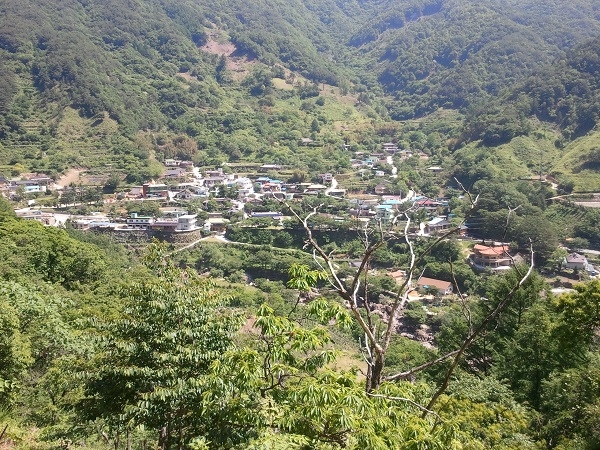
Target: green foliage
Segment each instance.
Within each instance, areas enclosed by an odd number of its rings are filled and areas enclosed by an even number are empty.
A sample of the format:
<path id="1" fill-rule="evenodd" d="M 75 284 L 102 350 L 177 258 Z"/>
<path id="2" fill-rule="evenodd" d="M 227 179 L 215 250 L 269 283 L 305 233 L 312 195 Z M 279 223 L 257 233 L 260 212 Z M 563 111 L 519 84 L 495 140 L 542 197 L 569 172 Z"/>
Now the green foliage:
<path id="1" fill-rule="evenodd" d="M 19 278 L 21 274 L 53 283 L 59 283 L 68 288 L 73 288 L 81 284 L 92 284 L 102 279 L 107 271 L 107 262 L 100 250 L 94 247 L 83 243 L 69 237 L 65 231 L 54 228 L 45 227 L 34 221 L 6 220 L 0 223 L 0 235 L 2 263 L 0 268 L 3 278 Z"/>
<path id="2" fill-rule="evenodd" d="M 347 171 L 349 156 L 342 143 L 367 152 L 389 139 L 408 149 L 423 151 L 446 172 L 432 175 L 418 157 L 396 163 L 400 172 L 389 188 L 394 191 L 418 190 L 435 197 L 440 193 L 447 170 L 479 197 L 478 211 L 468 219 L 470 230 L 483 237 L 513 242 L 524 251 L 532 241 L 539 262 L 555 265 L 557 240 L 575 236 L 598 245 L 598 213 L 569 205 L 546 205 L 553 192 L 540 183 L 514 181 L 554 170 L 562 191 L 589 189 L 600 159 L 594 135 L 572 144 L 567 142 L 594 129 L 598 115 L 598 39 L 577 45 L 600 31 L 594 1 L 465 2 L 428 0 L 220 2 L 169 0 L 154 2 L 5 0 L 0 21 L 0 158 L 3 176 L 31 170 L 57 175 L 68 167 L 91 167 L 111 175 L 105 187 L 113 191 L 121 182 L 140 183 L 161 175 L 161 157 L 191 158 L 199 165 L 220 165 L 226 161 L 273 163 L 289 167 L 280 176 L 301 183 L 324 171 Z M 541 295 L 542 281 L 533 275 L 467 353 L 462 369 L 478 376 L 461 375 L 440 400 L 436 412 L 423 418 L 418 406 L 432 395 L 427 385 L 398 382 L 366 395 L 362 380 L 351 373 L 328 370 L 337 353 L 327 325 L 349 326 L 352 321 L 344 306 L 319 298 L 292 310 L 298 289 L 304 297 L 325 278 L 305 252 L 284 250 L 302 245 L 297 228 L 274 229 L 264 220 L 230 228 L 228 236 L 251 245 L 203 245 L 167 258 L 164 247 L 154 244 L 144 270 L 108 242 L 15 219 L 10 205 L 0 198 L 0 406 L 13 408 L 28 426 L 42 428 L 49 447 L 66 437 L 88 448 L 97 432 L 105 432 L 114 448 L 156 438 L 160 447 L 370 449 L 534 448 L 527 403 L 540 414 L 534 431 L 551 446 L 592 449 L 598 446 L 597 282 L 555 301 Z M 434 342 L 443 351 L 456 349 L 475 323 L 496 306 L 520 277 L 515 271 L 498 278 L 476 277 L 463 262 L 463 248 L 451 241 L 423 256 L 428 240 L 414 242 L 423 275 L 455 280 L 476 295 L 438 310 L 432 319 L 415 303 L 406 308 L 404 317 L 442 327 Z M 353 240 L 355 224 L 315 216 L 310 223 L 319 242 L 354 259 L 362 255 L 365 247 Z M 387 355 L 387 369 L 407 370 L 436 356 L 413 341 L 395 338 Z M 378 249 L 370 262 L 380 268 L 405 267 L 409 256 L 405 243 L 392 241 Z M 328 198 L 304 198 L 297 208 L 302 216 L 320 204 L 333 217 L 346 212 L 347 203 Z M 73 186 L 63 192 L 63 204 L 100 201 L 100 191 Z M 389 276 L 372 276 L 371 299 L 381 298 L 398 288 Z M 255 321 L 233 338 L 241 320 L 227 305 L 255 308 Z M 175 269 L 174 263 L 227 279 L 229 298 L 215 281 Z M 157 215 L 157 204 L 135 202 L 127 211 Z M 216 43 L 236 46 L 231 56 L 211 54 Z M 464 214 L 456 189 L 450 206 L 453 213 Z M 420 117 L 435 112 L 425 120 L 390 123 L 382 120 Z M 309 135 L 316 143 L 300 147 L 299 140 Z M 273 202 L 247 208 L 272 211 Z M 437 379 L 440 371 L 433 369 L 422 380 Z M 91 316 L 99 318 L 85 333 Z M 252 279 L 255 287 L 240 284 Z"/>
<path id="3" fill-rule="evenodd" d="M 298 290 L 302 292 L 308 292 L 311 288 L 315 287 L 318 281 L 327 279 L 327 275 L 325 272 L 316 270 L 311 270 L 308 265 L 294 264 L 289 269 L 288 273 L 290 278 L 286 285 L 290 288 Z"/>
<path id="4" fill-rule="evenodd" d="M 85 370 L 85 398 L 78 404 L 82 415 L 91 420 L 102 418 L 115 436 L 123 429 L 131 429 L 141 425 L 156 431 L 159 436 L 158 445 L 182 445 L 195 436 L 206 434 L 211 426 L 200 419 L 203 411 L 197 409 L 202 403 L 204 378 L 212 363 L 232 346 L 231 336 L 241 324 L 239 315 L 221 308 L 222 295 L 209 280 L 201 279 L 192 272 L 179 271 L 166 256 L 164 245 L 152 244 L 146 260 L 148 266 L 157 276 L 125 285 L 123 293 L 127 301 L 123 316 L 115 321 L 98 321 L 95 325 L 98 351 Z"/>
<path id="5" fill-rule="evenodd" d="M 4 198 L 0 196 L 0 220 L 3 220 L 7 218 L 14 218 L 15 214 L 13 209 L 11 203 Z"/>
<path id="6" fill-rule="evenodd" d="M 563 325 L 562 329 L 566 333 L 565 342 L 576 342 L 580 345 L 592 345 L 600 325 L 600 281 L 594 280 L 586 284 L 575 285 L 576 292 L 563 295 L 557 299 L 557 311 L 562 314 Z"/>
<path id="7" fill-rule="evenodd" d="M 0 303 L 3 313 L 0 320 L 0 406 L 7 408 L 14 399 L 15 392 L 17 389 L 19 382 L 25 374 L 25 370 L 31 361 L 31 355 L 28 340 L 21 334 L 19 316 L 14 307 L 1 296 Z"/>
<path id="8" fill-rule="evenodd" d="M 581 448 L 590 449 L 598 446 L 600 442 L 600 435 L 598 431 L 598 410 L 600 399 L 600 375 L 597 355 L 595 355 L 589 365 L 584 368 L 575 368 L 557 374 L 543 383 L 543 403 L 542 412 L 546 420 L 542 432 L 548 442 L 559 442 L 562 448 L 575 447 L 577 441 L 581 442 Z"/>
<path id="9" fill-rule="evenodd" d="M 434 358 L 435 354 L 434 352 L 426 348 L 420 343 L 401 336 L 395 336 L 386 354 L 386 364 L 387 370 L 391 373 L 395 373 L 407 370 L 413 367 L 416 367 Z"/>
<path id="10" fill-rule="evenodd" d="M 475 376 L 461 374 L 451 385 L 448 391 L 449 395 L 441 401 L 440 413 L 444 416 L 453 417 L 456 425 L 463 431 L 474 437 L 480 442 L 479 446 L 472 448 L 517 449 L 539 449 L 538 445 L 532 437 L 527 436 L 532 418 L 525 408 L 516 402 L 507 386 L 492 377 L 481 379 Z"/>

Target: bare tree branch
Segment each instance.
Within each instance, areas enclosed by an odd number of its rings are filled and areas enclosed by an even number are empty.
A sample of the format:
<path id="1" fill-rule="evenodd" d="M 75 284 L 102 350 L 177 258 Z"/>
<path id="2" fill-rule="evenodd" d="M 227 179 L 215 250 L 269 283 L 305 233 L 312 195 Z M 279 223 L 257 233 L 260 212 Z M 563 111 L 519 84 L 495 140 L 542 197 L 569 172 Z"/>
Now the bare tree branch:
<path id="1" fill-rule="evenodd" d="M 479 194 L 473 199 L 472 195 L 469 190 L 465 188 L 463 184 L 455 177 L 454 178 L 455 182 L 456 182 L 468 198 L 470 202 L 471 206 L 471 209 L 474 209 L 477 203 L 479 198 Z"/>
<path id="2" fill-rule="evenodd" d="M 388 400 L 397 401 L 401 401 L 406 402 L 414 406 L 419 409 L 425 413 L 433 414 L 440 422 L 444 422 L 442 418 L 435 412 L 426 408 L 426 407 L 410 399 L 402 397 L 389 396 L 380 394 L 367 393 L 368 396 L 376 398 L 382 398 Z"/>
<path id="3" fill-rule="evenodd" d="M 467 322 L 468 326 L 469 334 L 472 333 L 473 329 L 472 319 L 471 312 L 466 303 L 463 295 L 460 289 L 455 275 L 454 266 L 451 258 L 449 262 L 452 277 L 454 284 L 456 287 L 461 304 L 461 311 Z"/>
<path id="4" fill-rule="evenodd" d="M 392 325 L 398 311 L 403 309 L 408 299 L 408 293 L 412 282 L 412 278 L 417 266 L 430 251 L 441 242 L 445 240 L 460 230 L 460 226 L 454 228 L 438 237 L 434 242 L 427 246 L 425 250 L 417 257 L 416 257 L 412 243 L 409 238 L 408 234 L 408 230 L 410 219 L 407 214 L 407 222 L 404 234 L 411 256 L 411 261 L 406 278 L 398 290 L 397 297 L 392 307 L 390 314 L 389 325 L 386 331 L 384 339 L 383 347 L 387 349 L 389 345 L 394 330 Z"/>
<path id="5" fill-rule="evenodd" d="M 511 215 L 517 211 L 522 205 L 519 205 L 512 209 L 509 205 L 508 208 L 508 212 L 506 221 L 502 237 L 502 242 L 503 244 L 506 240 L 506 236 L 510 222 Z"/>
<path id="6" fill-rule="evenodd" d="M 419 366 L 413 368 L 407 371 L 401 372 L 397 374 L 391 375 L 384 378 L 384 381 L 391 381 L 408 380 L 415 374 L 421 371 L 438 364 L 451 357 L 457 354 L 459 350 L 454 350 L 434 360 L 429 361 Z"/>
<path id="7" fill-rule="evenodd" d="M 485 329 L 490 322 L 496 318 L 501 311 L 506 307 L 517 291 L 530 276 L 534 267 L 534 254 L 533 247 L 530 243 L 531 262 L 527 272 L 520 280 L 507 294 L 498 304 L 494 310 L 487 316 L 473 332 L 469 334 L 455 355 L 452 363 L 446 374 L 442 383 L 431 399 L 426 408 L 431 409 L 437 400 L 447 388 L 451 377 L 465 351 L 466 351 L 475 340 Z M 425 411 L 422 416 L 425 417 L 427 413 Z"/>
<path id="8" fill-rule="evenodd" d="M 362 316 L 358 307 L 357 300 L 358 285 L 360 276 L 373 252 L 382 244 L 382 240 L 376 243 L 366 250 L 365 254 L 360 267 L 353 281 L 351 294 L 347 289 L 345 285 L 338 275 L 332 260 L 329 256 L 316 241 L 313 236 L 312 231 L 308 223 L 309 218 L 316 214 L 319 208 L 317 207 L 303 219 L 298 214 L 288 203 L 282 202 L 291 212 L 296 219 L 301 223 L 307 235 L 306 241 L 323 260 L 327 267 L 326 271 L 333 280 L 334 288 L 343 299 L 348 301 L 350 308 L 360 327 L 365 332 L 372 347 L 379 354 L 383 354 L 384 352 L 378 340 Z"/>
<path id="9" fill-rule="evenodd" d="M 410 254 L 410 262 L 405 279 L 398 289 L 389 314 L 386 328 L 380 337 L 376 334 L 371 317 L 372 311 L 369 304 L 368 293 L 368 273 L 369 265 L 374 253 L 385 243 L 386 239 L 394 235 L 393 228 L 399 216 L 395 217 L 389 230 L 385 230 L 380 220 L 377 225 L 375 242 L 371 242 L 371 236 L 368 227 L 361 231 L 360 237 L 365 249 L 357 271 L 349 284 L 345 284 L 339 277 L 333 261 L 332 253 L 326 253 L 315 240 L 308 222 L 310 218 L 317 213 L 317 207 L 303 219 L 286 203 L 282 201 L 302 225 L 306 233 L 306 245 L 312 247 L 315 260 L 322 260 L 324 264 L 318 263 L 328 274 L 330 284 L 340 297 L 345 300 L 365 335 L 364 347 L 360 342 L 361 352 L 368 366 L 367 380 L 367 391 L 377 388 L 382 380 L 393 381 L 409 379 L 419 372 L 449 359 L 453 358 L 449 369 L 442 383 L 431 399 L 426 408 L 419 405 L 424 417 L 428 414 L 435 414 L 431 408 L 447 387 L 450 379 L 464 353 L 506 306 L 517 290 L 527 279 L 533 269 L 533 249 L 531 249 L 532 258 L 530 268 L 521 280 L 485 319 L 473 330 L 471 313 L 465 303 L 457 283 L 453 265 L 450 260 L 452 276 L 463 305 L 463 313 L 469 324 L 469 331 L 460 348 L 407 371 L 382 377 L 386 352 L 389 347 L 395 327 L 396 316 L 405 306 L 408 300 L 408 293 L 418 266 L 433 248 L 459 231 L 461 227 L 476 208 L 479 196 L 473 197 L 457 179 L 456 181 L 463 190 L 470 203 L 471 208 L 461 224 L 449 230 L 429 243 L 417 256 L 408 232 L 411 222 L 409 210 L 405 211 L 406 223 L 404 229 L 404 238 Z M 361 299 L 359 295 L 362 280 L 364 283 L 365 297 Z M 359 303 L 362 299 L 367 319 L 361 314 Z M 519 207 L 510 209 L 505 228 L 508 228 L 510 216 Z"/>

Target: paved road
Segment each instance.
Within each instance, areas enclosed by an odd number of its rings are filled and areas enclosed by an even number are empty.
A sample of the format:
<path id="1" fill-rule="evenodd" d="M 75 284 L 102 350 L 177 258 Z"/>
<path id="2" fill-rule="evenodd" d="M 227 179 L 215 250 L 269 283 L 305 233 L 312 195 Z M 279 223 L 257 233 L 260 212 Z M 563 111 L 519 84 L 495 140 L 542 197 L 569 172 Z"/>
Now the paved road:
<path id="1" fill-rule="evenodd" d="M 589 249 L 582 249 L 578 251 L 580 251 L 584 253 L 586 253 L 594 255 L 600 255 L 600 251 Z"/>

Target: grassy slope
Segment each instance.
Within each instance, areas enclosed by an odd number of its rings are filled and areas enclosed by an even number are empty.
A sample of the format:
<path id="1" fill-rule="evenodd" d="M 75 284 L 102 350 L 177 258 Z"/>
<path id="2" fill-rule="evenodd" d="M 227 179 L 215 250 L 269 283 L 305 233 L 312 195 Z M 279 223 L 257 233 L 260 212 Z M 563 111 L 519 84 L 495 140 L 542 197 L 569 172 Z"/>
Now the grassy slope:
<path id="1" fill-rule="evenodd" d="M 575 183 L 574 192 L 600 192 L 600 172 L 597 167 L 586 167 L 585 162 L 587 160 L 586 155 L 588 155 L 592 149 L 596 149 L 600 147 L 600 131 L 594 131 L 588 135 L 580 138 L 571 143 L 565 148 L 563 156 L 557 162 L 554 168 L 555 171 L 563 173 L 571 178 Z"/>

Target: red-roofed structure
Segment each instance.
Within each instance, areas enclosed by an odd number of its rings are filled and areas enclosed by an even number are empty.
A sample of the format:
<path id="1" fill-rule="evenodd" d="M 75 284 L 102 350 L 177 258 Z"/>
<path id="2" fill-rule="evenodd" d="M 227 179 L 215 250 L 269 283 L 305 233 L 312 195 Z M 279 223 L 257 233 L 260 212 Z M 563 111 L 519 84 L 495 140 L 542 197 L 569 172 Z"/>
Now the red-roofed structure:
<path id="1" fill-rule="evenodd" d="M 473 247 L 473 253 L 471 256 L 471 261 L 476 268 L 489 269 L 497 271 L 502 270 L 508 270 L 514 263 L 514 262 L 509 253 L 510 249 L 508 244 L 502 243 L 495 243 L 491 245 L 477 244 Z"/>

